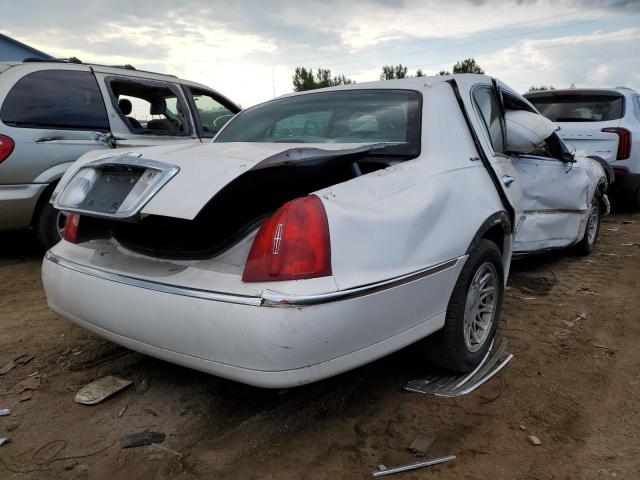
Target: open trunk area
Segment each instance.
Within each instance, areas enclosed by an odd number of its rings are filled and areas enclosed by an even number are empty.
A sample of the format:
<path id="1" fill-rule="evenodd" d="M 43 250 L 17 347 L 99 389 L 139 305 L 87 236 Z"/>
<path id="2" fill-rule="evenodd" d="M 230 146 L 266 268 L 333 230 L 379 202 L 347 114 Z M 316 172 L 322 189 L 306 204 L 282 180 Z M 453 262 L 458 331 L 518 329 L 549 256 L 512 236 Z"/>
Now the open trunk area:
<path id="1" fill-rule="evenodd" d="M 389 166 L 394 160 L 379 158 L 365 158 L 357 161 L 343 156 L 326 160 L 290 165 L 283 165 L 249 171 L 232 181 L 215 195 L 202 209 L 194 219 L 190 220 L 154 215 L 147 216 L 136 222 L 83 217 L 80 226 L 80 241 L 112 237 L 128 249 L 150 256 L 181 259 L 200 259 L 214 257 L 244 238 L 287 201 Z M 190 195 L 186 190 L 183 195 Z"/>

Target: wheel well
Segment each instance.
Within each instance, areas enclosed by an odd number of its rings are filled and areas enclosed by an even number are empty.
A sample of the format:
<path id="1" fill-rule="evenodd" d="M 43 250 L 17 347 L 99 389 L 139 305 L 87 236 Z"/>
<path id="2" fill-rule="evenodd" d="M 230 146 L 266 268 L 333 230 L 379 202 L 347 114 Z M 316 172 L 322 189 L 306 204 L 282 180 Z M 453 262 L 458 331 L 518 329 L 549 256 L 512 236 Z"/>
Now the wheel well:
<path id="1" fill-rule="evenodd" d="M 45 205 L 46 205 L 50 198 L 59 181 L 59 179 L 49 184 L 43 191 L 40 195 L 36 204 L 31 221 L 31 226 L 35 225 L 40 212 Z"/>
<path id="2" fill-rule="evenodd" d="M 483 222 L 473 239 L 467 251 L 468 255 L 480 239 L 486 239 L 495 243 L 504 255 L 505 239 L 508 234 L 512 233 L 512 226 L 507 213 L 503 211 L 492 215 Z"/>
<path id="3" fill-rule="evenodd" d="M 503 226 L 499 223 L 494 225 L 484 232 L 481 237 L 482 238 L 489 240 L 495 243 L 503 254 L 504 252 L 504 240 L 506 232 Z"/>

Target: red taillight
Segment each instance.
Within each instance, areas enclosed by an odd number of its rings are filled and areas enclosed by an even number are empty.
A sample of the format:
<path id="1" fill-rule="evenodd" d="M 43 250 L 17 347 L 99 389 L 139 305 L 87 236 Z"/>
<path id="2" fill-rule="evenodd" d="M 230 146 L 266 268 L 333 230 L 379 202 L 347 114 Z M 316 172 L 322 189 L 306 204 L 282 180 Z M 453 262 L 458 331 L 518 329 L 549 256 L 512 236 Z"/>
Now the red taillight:
<path id="1" fill-rule="evenodd" d="M 80 219 L 80 215 L 76 213 L 69 213 L 66 218 L 63 233 L 63 238 L 67 241 L 73 243 L 77 243 L 78 235 L 78 228 Z"/>
<path id="2" fill-rule="evenodd" d="M 244 270 L 242 280 L 246 282 L 292 280 L 313 278 L 331 275 L 330 238 L 327 217 L 321 200 L 315 194 L 292 200 L 284 205 L 262 224 L 252 244 Z"/>
<path id="3" fill-rule="evenodd" d="M 632 140 L 630 131 L 626 129 L 622 128 L 614 127 L 609 128 L 603 128 L 602 132 L 616 133 L 619 138 L 618 148 L 617 153 L 616 160 L 624 160 L 630 158 Z"/>
<path id="4" fill-rule="evenodd" d="M 13 139 L 9 137 L 4 135 L 0 135 L 0 163 L 7 159 L 13 151 L 15 146 Z"/>

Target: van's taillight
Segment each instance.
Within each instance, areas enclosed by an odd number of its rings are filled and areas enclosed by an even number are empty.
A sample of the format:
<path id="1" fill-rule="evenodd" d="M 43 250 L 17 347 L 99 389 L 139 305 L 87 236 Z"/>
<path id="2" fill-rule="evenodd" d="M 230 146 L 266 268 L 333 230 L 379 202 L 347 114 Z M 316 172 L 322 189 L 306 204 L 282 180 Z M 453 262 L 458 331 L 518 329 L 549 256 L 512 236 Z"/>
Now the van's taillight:
<path id="1" fill-rule="evenodd" d="M 616 160 L 624 160 L 630 158 L 632 140 L 630 131 L 626 129 L 622 128 L 614 127 L 609 128 L 603 128 L 602 132 L 616 133 L 619 138 Z"/>
<path id="2" fill-rule="evenodd" d="M 313 278 L 331 275 L 331 259 L 329 229 L 325 210 L 321 201 L 315 194 L 292 200 L 284 205 L 262 224 L 252 244 L 244 270 L 242 280 L 246 282 L 292 280 Z"/>
<path id="3" fill-rule="evenodd" d="M 69 213 L 66 217 L 63 233 L 63 238 L 67 241 L 73 243 L 77 243 L 78 237 L 78 230 L 80 218 L 80 215 L 76 213 Z"/>
<path id="4" fill-rule="evenodd" d="M 13 151 L 15 146 L 13 139 L 9 137 L 4 135 L 0 135 L 0 163 L 7 159 Z"/>

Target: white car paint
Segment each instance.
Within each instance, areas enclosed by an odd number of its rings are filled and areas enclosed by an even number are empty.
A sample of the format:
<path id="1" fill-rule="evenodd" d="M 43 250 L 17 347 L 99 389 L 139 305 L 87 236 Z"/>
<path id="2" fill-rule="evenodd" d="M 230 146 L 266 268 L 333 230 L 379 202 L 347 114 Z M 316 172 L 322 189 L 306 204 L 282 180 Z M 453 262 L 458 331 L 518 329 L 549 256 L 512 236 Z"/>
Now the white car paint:
<path id="1" fill-rule="evenodd" d="M 410 89 L 422 93 L 422 124 L 421 151 L 418 157 L 315 191 L 325 208 L 330 230 L 332 276 L 304 280 L 245 283 L 240 277 L 255 231 L 227 251 L 213 258 L 194 260 L 159 259 L 133 252 L 112 239 L 98 239 L 78 244 L 63 241 L 49 251 L 43 263 L 43 281 L 51 309 L 99 335 L 133 349 L 186 366 L 262 387 L 286 387 L 319 380 L 371 361 L 414 342 L 442 328 L 449 298 L 470 250 L 485 225 L 507 224 L 502 246 L 505 282 L 515 242 L 532 249 L 568 246 L 580 240 L 582 233 L 578 224 L 558 242 L 548 243 L 556 237 L 554 230 L 534 229 L 530 238 L 514 236 L 507 225 L 521 221 L 534 211 L 544 210 L 557 200 L 582 222 L 588 217 L 587 194 L 594 195 L 605 174 L 597 164 L 590 167 L 556 161 L 563 173 L 495 152 L 470 95 L 477 85 L 493 89 L 492 78 L 478 75 L 459 75 L 342 86 L 327 90 Z M 323 149 L 333 153 L 368 147 L 364 144 L 306 144 L 214 143 L 200 146 L 160 147 L 133 150 L 143 158 L 178 166 L 181 170 L 141 208 L 140 215 L 159 215 L 190 219 L 226 184 L 243 173 L 292 156 L 304 162 Z M 107 157 L 102 151 L 84 156 L 65 174 L 61 186 L 83 165 Z M 465 109 L 461 110 L 451 82 L 455 82 Z M 505 176 L 517 176 L 516 183 L 506 182 Z M 504 92 L 514 92 L 499 82 Z M 545 204 L 546 195 L 554 198 Z"/>

